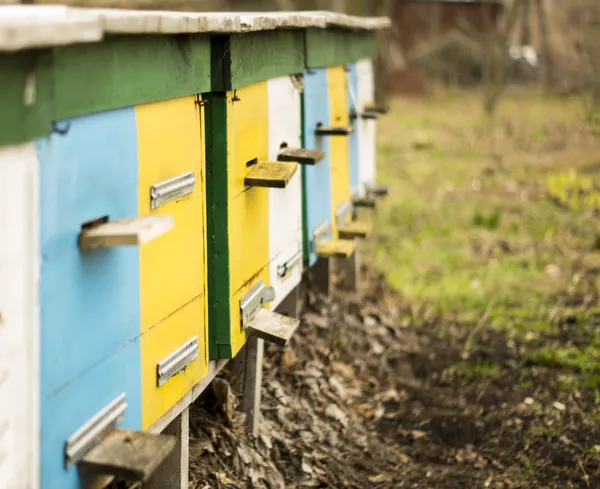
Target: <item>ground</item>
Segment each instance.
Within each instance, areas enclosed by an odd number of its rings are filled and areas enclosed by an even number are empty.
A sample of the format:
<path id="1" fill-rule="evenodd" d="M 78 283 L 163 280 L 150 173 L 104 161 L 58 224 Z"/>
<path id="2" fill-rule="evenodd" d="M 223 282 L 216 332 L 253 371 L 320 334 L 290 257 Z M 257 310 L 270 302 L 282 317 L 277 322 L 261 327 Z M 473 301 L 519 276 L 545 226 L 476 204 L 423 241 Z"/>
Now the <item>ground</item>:
<path id="1" fill-rule="evenodd" d="M 390 113 L 378 122 L 379 180 L 392 188 L 374 215 L 376 234 L 362 246 L 363 282 L 357 294 L 336 294 L 330 301 L 304 289 L 303 324 L 287 349 L 267 349 L 263 401 L 264 420 L 258 440 L 247 438 L 226 380 L 216 381 L 192 412 L 191 488 L 287 487 L 470 488 L 600 488 L 600 248 L 598 177 L 600 173 L 600 129 L 582 97 L 559 98 L 528 90 L 509 90 L 493 120 L 483 116 L 481 97 L 477 92 L 446 92 L 416 99 L 392 100 Z"/>

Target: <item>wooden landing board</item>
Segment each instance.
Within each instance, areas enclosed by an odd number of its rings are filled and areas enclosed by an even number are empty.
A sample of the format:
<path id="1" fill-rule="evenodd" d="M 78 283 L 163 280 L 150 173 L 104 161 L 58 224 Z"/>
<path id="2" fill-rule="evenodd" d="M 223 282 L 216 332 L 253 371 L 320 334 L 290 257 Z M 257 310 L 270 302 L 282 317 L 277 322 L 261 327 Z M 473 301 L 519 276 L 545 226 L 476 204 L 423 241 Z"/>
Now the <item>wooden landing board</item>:
<path id="1" fill-rule="evenodd" d="M 354 120 L 360 117 L 362 119 L 368 120 L 369 119 L 376 119 L 379 117 L 379 113 L 366 111 L 359 114 L 354 111 L 351 111 L 349 115 L 350 119 L 354 119 Z"/>
<path id="2" fill-rule="evenodd" d="M 379 106 L 372 103 L 366 103 L 364 106 L 364 110 L 365 112 L 369 112 L 377 114 L 387 114 L 390 110 L 386 107 Z"/>
<path id="3" fill-rule="evenodd" d="M 279 346 L 285 346 L 296 330 L 299 325 L 299 320 L 270 311 L 265 309 L 261 309 L 254 319 L 247 325 L 247 331 L 268 342 L 276 344 Z"/>
<path id="4" fill-rule="evenodd" d="M 286 147 L 281 150 L 278 155 L 278 161 L 291 162 L 295 162 L 299 164 L 309 165 L 313 165 L 325 158 L 325 152 L 321 150 L 317 150 L 301 148 L 294 148 Z"/>
<path id="5" fill-rule="evenodd" d="M 355 242 L 351 240 L 337 239 L 333 239 L 319 243 L 316 248 L 316 254 L 320 257 L 326 258 L 333 257 L 337 257 L 346 258 L 350 257 L 355 250 L 356 246 Z"/>
<path id="6" fill-rule="evenodd" d="M 79 464 L 79 469 L 86 474 L 101 475 L 111 475 L 134 482 L 145 482 L 174 449 L 177 441 L 176 436 L 170 435 L 155 434 L 130 430 L 115 429 L 108 434 L 101 443 L 90 451 Z"/>
<path id="7" fill-rule="evenodd" d="M 143 244 L 153 240 L 171 230 L 174 226 L 174 221 L 172 216 L 168 215 L 154 215 L 128 219 L 122 219 L 111 221 L 92 227 L 82 230 L 79 236 L 79 247 L 83 249 L 92 249 L 102 247 L 134 246 Z"/>
<path id="8" fill-rule="evenodd" d="M 361 112 L 360 116 L 362 119 L 367 120 L 373 120 L 378 119 L 379 115 L 379 113 L 378 112 L 370 111 L 366 111 L 362 113 Z"/>
<path id="9" fill-rule="evenodd" d="M 346 223 L 343 227 L 338 228 L 338 232 L 340 239 L 366 238 L 372 231 L 372 226 L 370 223 L 358 221 L 353 221 Z"/>
<path id="10" fill-rule="evenodd" d="M 296 172 L 298 167 L 298 163 L 288 162 L 258 162 L 252 169 L 245 178 L 244 182 L 245 186 L 272 188 L 286 188 L 289 182 Z"/>
<path id="11" fill-rule="evenodd" d="M 353 126 L 328 126 L 318 125 L 315 131 L 316 135 L 321 136 L 346 136 L 352 133 L 354 130 Z"/>
<path id="12" fill-rule="evenodd" d="M 372 186 L 367 186 L 366 188 L 367 194 L 372 195 L 376 197 L 384 197 L 388 195 L 389 193 L 389 187 L 384 185 L 374 185 Z"/>
<path id="13" fill-rule="evenodd" d="M 354 207 L 373 208 L 377 207 L 376 206 L 376 201 L 374 198 L 364 197 L 363 198 L 359 197 L 353 197 L 352 199 L 352 203 Z"/>

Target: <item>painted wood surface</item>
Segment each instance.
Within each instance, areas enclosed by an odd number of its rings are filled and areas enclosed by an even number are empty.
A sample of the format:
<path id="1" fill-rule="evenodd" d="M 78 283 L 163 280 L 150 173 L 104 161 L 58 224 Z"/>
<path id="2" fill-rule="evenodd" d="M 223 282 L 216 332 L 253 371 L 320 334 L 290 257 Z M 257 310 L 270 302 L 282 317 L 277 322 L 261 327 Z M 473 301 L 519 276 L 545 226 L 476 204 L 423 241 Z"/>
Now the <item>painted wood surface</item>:
<path id="1" fill-rule="evenodd" d="M 300 30 L 273 30 L 238 34 L 233 34 L 229 36 L 216 36 L 212 37 L 213 51 L 213 70 L 212 91 L 238 89 L 239 88 L 270 79 L 294 73 L 301 73 L 304 68 L 304 33 Z"/>
<path id="2" fill-rule="evenodd" d="M 207 224 L 207 255 L 209 354 L 211 360 L 231 357 L 230 331 L 231 323 L 231 309 L 229 303 L 231 278 L 230 273 L 230 254 L 222 251 L 229 248 L 229 177 L 227 169 L 228 153 L 228 132 L 227 127 L 229 98 L 225 92 L 206 93 L 207 103 L 205 108 L 206 120 L 205 128 L 206 146 L 206 201 L 211 204 L 206 208 Z"/>
<path id="3" fill-rule="evenodd" d="M 227 93 L 227 109 L 228 159 L 220 163 L 228 166 L 221 171 L 229 171 L 229 213 L 228 217 L 229 235 L 231 334 L 232 356 L 244 345 L 246 335 L 241 330 L 239 315 L 239 302 L 242 296 L 256 283 L 259 278 L 263 278 L 265 285 L 269 285 L 269 195 L 270 189 L 257 187 L 248 188 L 244 184 L 244 179 L 251 170 L 248 162 L 268 160 L 268 86 L 265 81 Z"/>
<path id="4" fill-rule="evenodd" d="M 327 29 L 318 29 L 312 28 L 306 30 L 306 68 L 318 68 L 341 65 L 351 63 L 364 58 L 369 58 L 374 54 L 375 40 L 375 35 L 373 31 L 353 31 L 342 29 L 331 28 Z"/>
<path id="5" fill-rule="evenodd" d="M 174 228 L 166 234 L 140 247 L 140 271 L 143 420 L 142 424 L 145 429 L 152 424 L 183 396 L 207 372 L 206 273 L 205 183 L 204 168 L 203 116 L 195 96 L 142 105 L 135 107 L 139 161 L 138 202 L 140 216 L 173 216 Z M 198 335 L 199 351 L 198 358 L 183 372 L 168 381 L 165 385 L 157 386 L 157 363 L 191 338 Z M 151 186 L 190 172 L 195 176 L 193 192 L 166 202 L 151 210 Z"/>
<path id="6" fill-rule="evenodd" d="M 358 119 L 359 139 L 359 168 L 360 196 L 365 195 L 365 185 L 374 185 L 376 182 L 376 121 L 371 119 Z M 356 66 L 358 78 L 358 102 L 361 110 L 365 105 L 374 102 L 374 85 L 372 61 L 369 59 L 364 59 L 357 62 Z"/>
<path id="7" fill-rule="evenodd" d="M 359 125 L 360 115 L 364 109 L 359 104 L 358 79 L 358 71 L 356 62 L 348 65 L 347 81 L 348 83 L 348 112 L 355 115 L 350 121 L 354 130 L 349 136 L 348 140 L 349 148 L 350 172 L 350 184 L 351 194 L 356 196 L 360 195 L 360 177 L 359 173 L 360 155 L 360 144 L 359 140 L 361 134 Z"/>
<path id="8" fill-rule="evenodd" d="M 129 108 L 59 122 L 55 134 L 38 142 L 41 183 L 41 321 L 43 325 L 41 339 L 42 395 L 46 397 L 63 388 L 84 372 L 100 362 L 119 347 L 139 334 L 140 308 L 139 285 L 139 253 L 136 247 L 89 250 L 80 250 L 77 240 L 82 224 L 106 216 L 111 220 L 136 216 L 138 212 L 137 185 L 137 139 L 134 108 Z M 131 360 L 131 367 L 139 370 L 139 357 Z"/>
<path id="9" fill-rule="evenodd" d="M 332 136 L 330 140 L 331 176 L 331 195 L 332 223 L 333 235 L 337 237 L 336 213 L 340 207 L 350 201 L 350 181 L 349 136 Z M 346 74 L 343 66 L 327 68 L 327 79 L 329 94 L 330 116 L 330 126 L 349 126 L 349 121 Z"/>
<path id="10" fill-rule="evenodd" d="M 124 419 L 118 426 L 124 428 L 141 430 L 141 394 L 139 360 L 140 345 L 138 337 L 117 350 L 99 365 L 95 366 L 62 389 L 42 400 L 42 410 L 41 489 L 78 489 L 86 486 L 86 478 L 79 476 L 77 466 L 65 467 L 65 441 L 81 426 L 122 393 L 125 393 L 127 406 Z M 138 364 L 133 364 L 137 358 Z"/>
<path id="11" fill-rule="evenodd" d="M 103 32 L 98 17 L 87 10 L 76 10 L 61 6 L 2 5 L 0 9 L 0 51 L 12 51 L 85 42 L 95 42 L 101 40 Z"/>
<path id="12" fill-rule="evenodd" d="M 304 77 L 304 89 L 302 98 L 303 118 L 302 124 L 303 146 L 310 149 L 317 149 L 325 151 L 326 156 L 319 164 L 311 167 L 303 166 L 302 170 L 303 182 L 303 216 L 304 252 L 305 261 L 310 267 L 316 263 L 317 256 L 313 248 L 313 232 L 322 222 L 331 223 L 332 214 L 331 193 L 331 170 L 330 137 L 315 136 L 315 130 L 318 123 L 327 124 L 330 119 L 330 111 L 327 70 L 323 69 L 305 70 Z"/>
<path id="13" fill-rule="evenodd" d="M 272 310 L 300 283 L 302 271 L 302 259 L 297 256 L 302 253 L 302 179 L 300 170 L 294 176 L 285 190 L 273 189 L 269 191 L 269 237 L 270 281 L 275 290 L 275 299 L 271 304 Z M 268 154 L 270 160 L 276 160 L 282 144 L 296 148 L 301 147 L 301 100 L 300 91 L 294 85 L 289 75 L 268 80 Z M 289 263 L 289 268 L 285 265 Z"/>
<path id="14" fill-rule="evenodd" d="M 52 121 L 140 104 L 176 98 L 208 91 L 210 87 L 210 37 L 199 34 L 194 36 L 112 36 L 100 43 L 72 45 L 13 54 L 0 54 L 0 105 L 3 109 L 0 115 L 0 145 L 20 142 L 50 134 Z"/>
<path id="15" fill-rule="evenodd" d="M 0 487 L 10 489 L 37 489 L 39 485 L 39 307 L 38 297 L 39 277 L 39 171 L 35 143 L 28 143 L 20 146 L 2 148 L 0 152 L 0 233 L 3 237 L 0 241 Z"/>

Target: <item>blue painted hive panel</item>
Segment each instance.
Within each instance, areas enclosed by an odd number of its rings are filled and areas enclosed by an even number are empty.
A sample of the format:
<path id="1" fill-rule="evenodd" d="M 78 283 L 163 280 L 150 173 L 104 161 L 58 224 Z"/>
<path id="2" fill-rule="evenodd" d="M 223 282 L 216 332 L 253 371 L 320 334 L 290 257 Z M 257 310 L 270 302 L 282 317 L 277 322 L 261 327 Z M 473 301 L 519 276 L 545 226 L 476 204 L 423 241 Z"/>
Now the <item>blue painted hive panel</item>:
<path id="1" fill-rule="evenodd" d="M 40 172 L 41 227 L 40 232 L 42 261 L 40 294 L 41 312 L 41 380 L 43 397 L 54 393 L 100 362 L 125 342 L 139 335 L 140 308 L 139 285 L 139 253 L 136 247 L 82 250 L 77 246 L 82 224 L 106 216 L 111 220 L 137 216 L 137 138 L 134 108 L 128 108 L 58 122 L 55 130 L 48 138 L 37 141 Z M 137 361 L 132 357 L 130 366 L 139 372 L 139 356 Z"/>
<path id="2" fill-rule="evenodd" d="M 327 77 L 327 70 L 319 68 L 305 71 L 304 76 L 303 107 L 303 147 L 310 149 L 319 149 L 325 151 L 326 157 L 315 166 L 303 166 L 303 188 L 305 200 L 305 218 L 306 222 L 304 232 L 308 233 L 308 250 L 309 266 L 313 265 L 318 258 L 313 250 L 313 231 L 324 222 L 331 223 L 331 162 L 329 154 L 329 138 L 315 135 L 315 130 L 318 124 L 328 125 L 330 119 Z"/>

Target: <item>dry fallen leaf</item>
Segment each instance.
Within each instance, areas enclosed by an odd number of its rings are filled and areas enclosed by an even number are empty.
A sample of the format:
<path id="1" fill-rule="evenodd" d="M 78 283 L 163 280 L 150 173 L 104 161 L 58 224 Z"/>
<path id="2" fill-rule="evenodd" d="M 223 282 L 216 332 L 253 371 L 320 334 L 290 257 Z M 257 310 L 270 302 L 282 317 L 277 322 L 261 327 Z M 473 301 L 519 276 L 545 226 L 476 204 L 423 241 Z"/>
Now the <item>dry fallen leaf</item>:
<path id="1" fill-rule="evenodd" d="M 338 406 L 334 404 L 330 404 L 325 410 L 325 414 L 329 417 L 334 419 L 338 421 L 346 428 L 348 423 L 347 417 L 344 413 Z"/>
<path id="2" fill-rule="evenodd" d="M 391 482 L 394 480 L 393 479 L 390 475 L 386 474 L 379 474 L 377 475 L 368 477 L 369 482 L 378 483 L 387 482 Z"/>

